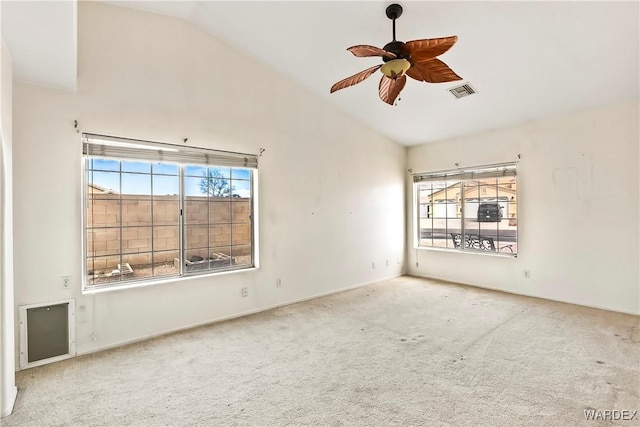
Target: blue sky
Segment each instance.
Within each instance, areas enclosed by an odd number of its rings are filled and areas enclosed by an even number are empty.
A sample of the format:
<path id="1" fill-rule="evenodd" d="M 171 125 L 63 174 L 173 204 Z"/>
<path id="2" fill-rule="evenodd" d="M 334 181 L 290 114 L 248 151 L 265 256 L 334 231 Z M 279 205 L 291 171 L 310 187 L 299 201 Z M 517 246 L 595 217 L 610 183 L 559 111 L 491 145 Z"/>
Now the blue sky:
<path id="1" fill-rule="evenodd" d="M 87 159 L 87 183 L 96 185 L 123 194 L 150 195 L 153 187 L 153 195 L 179 195 L 179 164 L 153 163 L 99 159 Z M 232 193 L 244 197 L 250 197 L 250 184 L 251 170 L 247 169 L 215 167 L 222 176 L 230 180 L 230 184 L 234 189 Z M 205 196 L 200 189 L 200 182 L 207 172 L 207 166 L 185 165 L 185 196 Z"/>

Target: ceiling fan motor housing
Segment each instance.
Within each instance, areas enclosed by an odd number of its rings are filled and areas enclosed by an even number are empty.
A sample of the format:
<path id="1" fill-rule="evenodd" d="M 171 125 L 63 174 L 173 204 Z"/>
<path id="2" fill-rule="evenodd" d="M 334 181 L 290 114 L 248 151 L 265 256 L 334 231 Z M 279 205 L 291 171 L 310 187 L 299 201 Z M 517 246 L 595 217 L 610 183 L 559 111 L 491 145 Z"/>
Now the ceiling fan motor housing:
<path id="1" fill-rule="evenodd" d="M 398 41 L 393 41 L 386 44 L 383 48 L 383 50 L 390 52 L 395 54 L 398 59 L 409 59 L 404 54 L 404 42 Z M 388 62 L 390 60 L 395 58 L 389 58 L 383 56 L 382 59 L 384 62 Z"/>

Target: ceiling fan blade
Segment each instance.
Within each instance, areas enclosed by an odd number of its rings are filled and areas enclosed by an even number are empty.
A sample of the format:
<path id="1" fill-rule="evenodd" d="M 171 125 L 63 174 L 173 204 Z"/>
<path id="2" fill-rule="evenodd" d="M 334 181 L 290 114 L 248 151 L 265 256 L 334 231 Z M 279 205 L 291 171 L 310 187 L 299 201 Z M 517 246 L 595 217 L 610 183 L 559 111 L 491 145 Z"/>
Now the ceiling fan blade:
<path id="1" fill-rule="evenodd" d="M 381 100 L 390 105 L 394 104 L 395 100 L 400 93 L 404 87 L 406 83 L 406 76 L 404 75 L 396 79 L 389 78 L 385 75 L 383 75 L 379 85 L 379 95 Z"/>
<path id="2" fill-rule="evenodd" d="M 404 46 L 404 51 L 405 55 L 410 55 L 413 64 L 435 58 L 449 50 L 457 41 L 457 36 L 449 36 L 451 37 L 434 38 L 430 39 L 416 40 L 406 42 Z"/>
<path id="3" fill-rule="evenodd" d="M 330 92 L 331 93 L 344 88 L 352 86 L 359 83 L 363 81 L 370 76 L 383 65 L 378 65 L 362 71 L 354 75 L 344 79 L 336 83 L 331 87 Z"/>
<path id="4" fill-rule="evenodd" d="M 364 57 L 379 56 L 394 59 L 397 57 L 396 54 L 387 51 L 380 48 L 368 45 L 356 45 L 358 46 L 353 46 L 347 49 L 349 51 L 354 55 L 358 57 Z"/>
<path id="5" fill-rule="evenodd" d="M 407 70 L 406 74 L 416 80 L 432 83 L 438 83 L 454 81 L 462 79 L 443 62 L 437 59 L 432 59 L 427 61 L 417 63 Z"/>

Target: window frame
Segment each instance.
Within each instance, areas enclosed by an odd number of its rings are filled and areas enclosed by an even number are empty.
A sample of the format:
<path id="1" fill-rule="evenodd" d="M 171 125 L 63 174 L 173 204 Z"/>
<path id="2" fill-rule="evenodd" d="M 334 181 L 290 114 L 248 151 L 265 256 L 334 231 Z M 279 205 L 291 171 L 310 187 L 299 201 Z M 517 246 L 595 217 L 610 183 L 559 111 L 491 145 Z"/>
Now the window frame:
<path id="1" fill-rule="evenodd" d="M 152 285 L 189 279 L 255 270 L 259 268 L 259 255 L 258 240 L 259 226 L 258 203 L 258 179 L 257 156 L 247 155 L 255 157 L 255 167 L 219 165 L 210 162 L 201 164 L 159 160 L 146 158 L 122 158 L 88 154 L 84 151 L 81 160 L 81 201 L 82 213 L 81 217 L 82 285 L 82 293 L 92 293 Z M 121 182 L 123 173 L 129 173 L 122 170 L 122 162 L 144 162 L 150 165 L 149 177 L 154 174 L 152 165 L 157 163 L 177 165 L 178 169 L 177 175 L 178 183 L 178 249 L 179 268 L 177 273 L 162 275 L 127 279 L 95 284 L 89 283 L 88 276 L 88 261 L 96 256 L 89 257 L 88 232 L 93 228 L 88 225 L 88 204 L 91 198 L 87 186 L 92 182 L 87 175 L 91 169 L 87 167 L 90 159 L 105 159 L 119 161 L 118 175 Z M 187 271 L 186 266 L 187 253 L 186 234 L 186 206 L 187 192 L 185 180 L 187 166 L 201 166 L 207 168 L 216 168 L 229 169 L 229 181 L 233 183 L 232 170 L 249 170 L 249 179 L 241 179 L 249 184 L 249 203 L 250 237 L 248 245 L 250 245 L 250 262 L 246 264 L 228 266 L 213 269 L 210 265 L 207 269 Z M 228 246 L 230 252 L 229 256 L 233 257 L 232 230 L 234 226 L 233 217 L 233 208 L 234 198 L 231 192 L 229 196 L 229 222 L 224 224 L 231 228 Z M 209 234 L 213 223 L 208 212 L 206 226 Z M 226 153 L 221 151 L 194 148 L 200 152 Z M 148 227 L 153 235 L 154 219 L 152 214 Z M 210 252 L 214 249 L 214 244 L 208 240 L 206 250 Z M 120 246 L 118 252 L 121 262 L 126 255 Z M 140 141 L 150 145 L 171 146 L 168 144 Z M 117 140 L 138 142 L 139 141 L 113 137 L 106 137 Z M 151 244 L 149 254 L 159 252 Z M 149 198 L 152 206 L 154 197 L 150 192 Z M 123 219 L 120 214 L 120 230 L 124 227 L 122 223 Z M 122 187 L 119 191 L 119 204 L 121 203 Z M 209 194 L 205 198 L 207 204 L 211 203 Z M 83 141 L 87 140 L 87 135 L 83 133 Z M 153 206 L 149 212 L 153 213 Z M 239 153 L 229 153 L 234 155 Z"/>
<path id="2" fill-rule="evenodd" d="M 413 173 L 412 191 L 413 197 L 412 221 L 413 225 L 413 249 L 428 250 L 443 251 L 513 258 L 519 257 L 517 253 L 520 217 L 519 210 L 518 162 L 503 163 L 479 166 L 422 173 Z M 517 223 L 515 237 L 516 252 L 502 251 L 500 250 L 514 245 L 499 245 L 499 241 L 495 243 L 495 250 L 482 250 L 466 247 L 464 243 L 467 235 L 476 235 L 467 232 L 467 228 L 465 224 L 468 220 L 465 210 L 467 203 L 464 194 L 465 183 L 471 181 L 479 181 L 488 177 L 472 177 L 478 173 L 489 170 L 499 171 L 501 168 L 513 171 L 512 175 L 515 180 L 516 219 Z M 461 247 L 444 247 L 421 244 L 421 229 L 420 225 L 422 205 L 420 201 L 420 185 L 425 182 L 444 182 L 453 180 L 458 181 L 462 196 L 462 203 L 460 203 L 460 217 L 455 219 L 460 219 L 460 231 L 462 242 Z M 496 203 L 498 203 L 500 198 L 496 196 Z M 448 232 L 445 241 L 450 238 Z M 483 202 L 478 198 L 478 204 Z M 494 179 L 500 176 L 493 176 Z"/>

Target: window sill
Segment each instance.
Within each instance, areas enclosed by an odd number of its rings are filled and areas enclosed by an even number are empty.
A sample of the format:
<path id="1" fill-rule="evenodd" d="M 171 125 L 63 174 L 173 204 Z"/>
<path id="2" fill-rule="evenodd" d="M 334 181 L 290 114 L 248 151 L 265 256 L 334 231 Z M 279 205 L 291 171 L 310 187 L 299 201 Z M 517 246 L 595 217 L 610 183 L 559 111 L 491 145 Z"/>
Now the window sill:
<path id="1" fill-rule="evenodd" d="M 468 250 L 464 250 L 449 248 L 432 247 L 422 246 L 415 246 L 414 249 L 417 250 L 422 250 L 442 252 L 457 253 L 477 255 L 494 257 L 505 258 L 517 258 L 519 254 L 515 253 L 504 252 L 484 251 Z"/>
<path id="2" fill-rule="evenodd" d="M 116 291 L 166 284 L 186 281 L 190 281 L 196 279 L 208 278 L 212 277 L 249 272 L 259 270 L 259 267 L 249 267 L 251 268 L 246 268 L 231 270 L 208 273 L 188 275 L 189 276 L 174 276 L 147 281 L 135 282 L 129 284 L 101 286 L 93 288 L 94 287 L 87 288 L 85 284 L 83 286 L 82 295 L 88 295 Z"/>

